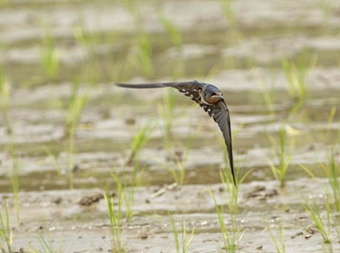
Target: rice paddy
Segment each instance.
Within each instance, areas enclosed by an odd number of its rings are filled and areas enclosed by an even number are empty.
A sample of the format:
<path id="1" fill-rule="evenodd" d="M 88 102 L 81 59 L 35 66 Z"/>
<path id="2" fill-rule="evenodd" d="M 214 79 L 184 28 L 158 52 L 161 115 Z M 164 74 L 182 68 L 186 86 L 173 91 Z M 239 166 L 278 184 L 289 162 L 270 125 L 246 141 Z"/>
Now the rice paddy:
<path id="1" fill-rule="evenodd" d="M 0 252 L 336 252 L 340 251 L 340 71 L 340 40 L 339 2 L 329 0 L 275 1 L 269 0 L 232 1 L 228 0 L 154 1 L 121 0 L 117 1 L 38 0 L 16 1 L 0 0 Z M 122 89 L 115 86 L 115 82 L 141 83 L 196 80 L 216 85 L 222 90 L 231 113 L 234 159 L 238 188 L 233 185 L 225 145 L 217 125 L 199 106 L 175 90 L 164 89 L 144 90 Z"/>

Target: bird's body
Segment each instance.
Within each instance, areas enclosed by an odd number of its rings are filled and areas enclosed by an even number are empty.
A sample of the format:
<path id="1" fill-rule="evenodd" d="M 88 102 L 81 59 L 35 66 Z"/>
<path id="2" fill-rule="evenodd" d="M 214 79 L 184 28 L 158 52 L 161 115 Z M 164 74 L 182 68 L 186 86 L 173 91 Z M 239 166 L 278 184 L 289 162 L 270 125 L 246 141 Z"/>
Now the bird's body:
<path id="1" fill-rule="evenodd" d="M 209 115 L 213 117 L 214 121 L 218 124 L 221 131 L 222 131 L 226 146 L 227 146 L 229 162 L 231 170 L 234 183 L 236 187 L 236 183 L 233 164 L 232 140 L 231 135 L 230 114 L 224 98 L 222 92 L 215 86 L 211 84 L 202 83 L 197 81 L 191 81 L 187 82 L 178 82 L 158 83 L 136 84 L 126 84 L 118 83 L 117 86 L 127 88 L 159 88 L 170 87 L 175 88 L 182 93 L 190 98 L 201 106 Z"/>

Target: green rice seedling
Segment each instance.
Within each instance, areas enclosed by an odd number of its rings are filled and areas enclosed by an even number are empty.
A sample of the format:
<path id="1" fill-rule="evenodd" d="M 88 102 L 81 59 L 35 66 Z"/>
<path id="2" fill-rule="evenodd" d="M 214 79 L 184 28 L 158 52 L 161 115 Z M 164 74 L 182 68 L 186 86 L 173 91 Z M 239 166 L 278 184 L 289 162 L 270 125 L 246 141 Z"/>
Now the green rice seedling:
<path id="1" fill-rule="evenodd" d="M 279 145 L 277 145 L 277 143 L 275 139 L 271 136 L 267 134 L 267 136 L 270 141 L 275 148 L 275 152 L 279 160 L 279 164 L 276 166 L 272 160 L 268 160 L 271 170 L 275 179 L 280 181 L 280 186 L 284 188 L 286 181 L 286 176 L 289 165 L 291 160 L 293 148 L 294 146 L 294 141 L 292 140 L 289 145 L 290 152 L 289 155 L 286 149 L 287 141 L 286 127 L 283 124 L 280 128 L 279 133 Z"/>
<path id="2" fill-rule="evenodd" d="M 226 167 L 220 170 L 220 174 L 222 183 L 224 185 L 225 191 L 228 194 L 226 198 L 226 206 L 231 217 L 231 222 L 232 226 L 230 230 L 224 222 L 224 206 L 221 204 L 220 206 L 218 205 L 213 191 L 209 187 L 209 191 L 214 203 L 220 226 L 221 231 L 223 238 L 224 248 L 229 252 L 236 252 L 239 242 L 244 234 L 241 233 L 241 229 L 237 228 L 238 201 L 238 193 L 239 187 L 234 186 L 233 180 L 228 168 Z M 253 170 L 249 170 L 239 181 L 238 176 L 239 166 L 235 166 L 235 178 L 237 182 L 237 185 L 240 185 Z"/>
<path id="3" fill-rule="evenodd" d="M 12 161 L 12 172 L 10 176 L 10 182 L 13 190 L 14 196 L 14 208 L 16 213 L 17 223 L 19 226 L 20 222 L 20 209 L 19 190 L 19 177 L 20 165 L 20 161 L 17 157 L 15 153 L 15 151 L 12 151 L 11 157 Z"/>
<path id="4" fill-rule="evenodd" d="M 142 169 L 142 170 L 138 176 L 139 163 L 139 159 L 135 159 L 133 170 L 131 174 L 131 177 L 128 190 L 124 185 L 123 188 L 123 192 L 125 192 L 124 196 L 125 196 L 124 200 L 126 208 L 126 219 L 128 223 L 132 222 L 134 213 L 133 211 L 134 199 L 135 187 L 141 186 L 141 182 L 144 171 L 144 169 Z M 118 181 L 118 177 L 116 174 L 116 178 Z"/>
<path id="5" fill-rule="evenodd" d="M 229 174 L 229 169 L 225 167 L 220 170 L 220 175 L 222 183 L 224 187 L 225 192 L 228 194 L 227 197 L 227 203 L 228 213 L 236 217 L 238 213 L 238 193 L 239 187 L 235 187 L 234 182 L 233 184 L 233 179 L 230 173 Z M 237 182 L 237 185 L 241 185 L 248 176 L 252 173 L 253 169 L 250 169 L 241 179 L 237 179 L 240 177 L 238 175 L 240 170 L 240 166 L 238 165 L 236 166 L 235 167 L 235 178 Z"/>
<path id="6" fill-rule="evenodd" d="M 184 220 L 182 220 L 182 232 L 181 230 L 182 236 L 182 240 L 180 241 L 178 229 L 176 228 L 176 224 L 172 214 L 169 214 L 170 219 L 170 223 L 173 235 L 174 235 L 175 244 L 176 248 L 176 252 L 180 252 L 184 253 L 189 252 L 189 249 L 191 244 L 194 237 L 194 230 L 196 229 L 192 229 L 191 233 L 188 239 L 187 238 L 187 228 L 186 224 Z"/>
<path id="7" fill-rule="evenodd" d="M 16 147 L 13 140 L 13 135 L 14 134 L 10 133 L 9 138 L 9 142 L 8 147 L 10 151 L 10 156 L 12 165 L 11 168 L 7 168 L 7 173 L 10 180 L 10 184 L 11 184 L 14 196 L 14 208 L 16 215 L 17 223 L 19 226 L 20 222 L 20 211 L 19 190 L 19 184 L 20 164 L 20 158 L 18 158 L 18 156 L 16 152 Z"/>
<path id="8" fill-rule="evenodd" d="M 174 46 L 180 51 L 183 43 L 182 35 L 180 31 L 175 25 L 171 23 L 171 21 L 161 14 L 159 14 L 158 17 L 158 19 L 162 25 L 171 41 Z"/>
<path id="9" fill-rule="evenodd" d="M 125 194 L 123 190 L 123 186 L 118 177 L 114 174 L 112 174 L 113 178 L 114 178 L 117 185 L 117 191 L 116 195 L 117 199 L 117 204 L 115 205 L 112 197 L 107 193 L 104 195 L 107 206 L 111 229 L 112 244 L 113 248 L 113 252 L 127 252 L 126 249 L 124 240 L 122 238 L 122 233 L 121 229 L 123 213 L 122 211 L 122 207 L 123 201 L 125 197 Z"/>
<path id="10" fill-rule="evenodd" d="M 281 63 L 285 75 L 288 82 L 288 90 L 290 97 L 295 98 L 300 98 L 305 99 L 305 98 L 307 94 L 307 88 L 305 80 L 306 79 L 306 75 L 305 69 L 299 68 L 298 68 L 294 62 L 290 61 L 287 59 L 282 59 Z"/>
<path id="11" fill-rule="evenodd" d="M 25 251 L 23 252 L 28 253 L 39 253 L 41 252 L 30 245 L 26 248 L 25 247 Z"/>
<path id="12" fill-rule="evenodd" d="M 335 137 L 331 136 L 332 125 L 334 121 L 334 119 L 336 112 L 336 106 L 333 106 L 330 111 L 327 122 L 328 124 L 325 135 L 325 141 L 330 141 L 332 140 L 330 139 Z"/>
<path id="13" fill-rule="evenodd" d="M 2 110 L 7 133 L 9 136 L 9 141 L 8 145 L 10 150 L 10 154 L 12 163 L 12 170 L 8 170 L 10 181 L 14 195 L 14 205 L 17 219 L 17 223 L 20 224 L 20 214 L 19 191 L 19 160 L 16 154 L 15 143 L 14 145 L 12 129 L 10 125 L 9 114 L 9 103 L 10 89 L 9 84 L 6 78 L 3 73 L 0 67 L 0 109 Z"/>
<path id="14" fill-rule="evenodd" d="M 318 4 L 320 9 L 323 11 L 326 18 L 330 17 L 334 9 L 334 0 L 318 0 Z"/>
<path id="15" fill-rule="evenodd" d="M 338 241 L 340 242 L 340 220 L 338 215 L 340 207 L 339 194 L 340 191 L 339 186 L 339 167 L 334 156 L 333 149 L 328 157 L 329 161 L 327 162 L 329 163 L 321 164 L 321 166 L 328 180 L 329 185 L 332 193 L 329 193 L 329 188 L 325 187 L 326 197 L 325 204 L 327 215 L 327 222 L 330 228 L 330 216 L 331 217 L 338 237 Z M 300 167 L 309 175 L 318 182 L 320 183 L 315 176 L 306 166 L 299 164 Z M 311 205 L 316 210 L 313 216 L 317 217 L 315 219 L 319 217 L 318 208 Z M 319 222 L 322 228 L 322 220 Z M 331 200 L 330 194 L 333 196 L 332 201 Z M 312 204 L 314 204 L 315 200 L 314 198 Z M 329 227 L 329 235 L 330 233 L 330 229 Z M 323 236 L 324 238 L 327 236 Z M 332 212 L 333 209 L 333 214 Z"/>
<path id="16" fill-rule="evenodd" d="M 59 57 L 58 53 L 54 44 L 54 42 L 49 30 L 46 27 L 44 36 L 42 39 L 42 47 L 40 50 L 40 62 L 44 71 L 51 80 L 55 80 L 58 73 L 59 65 Z"/>
<path id="17" fill-rule="evenodd" d="M 137 45 L 137 52 L 140 65 L 144 74 L 148 77 L 149 77 L 153 74 L 154 70 L 153 71 L 152 55 L 152 51 L 151 44 L 149 39 L 146 35 L 142 35 L 138 38 Z"/>
<path id="18" fill-rule="evenodd" d="M 174 112 L 175 106 L 177 102 L 177 97 L 173 89 L 166 89 L 163 94 L 163 103 L 158 106 L 158 110 L 161 117 L 164 123 L 163 131 L 164 131 L 163 135 L 163 139 L 164 145 L 168 155 L 169 159 L 174 160 L 175 164 L 175 167 L 172 166 L 168 167 L 170 172 L 172 175 L 176 183 L 183 184 L 185 179 L 185 169 L 182 161 L 177 155 L 173 154 L 172 128 L 173 124 Z"/>
<path id="19" fill-rule="evenodd" d="M 263 97 L 263 99 L 266 105 L 268 111 L 270 115 L 275 115 L 275 109 L 276 95 L 275 82 L 273 81 L 272 80 L 271 85 L 269 88 L 262 82 L 259 83 L 259 85 L 261 89 L 262 92 L 261 93 Z"/>
<path id="20" fill-rule="evenodd" d="M 147 142 L 150 140 L 153 129 L 153 126 L 149 123 L 147 123 L 141 127 L 137 132 L 132 141 L 130 154 L 129 155 L 126 161 L 127 166 L 128 165 L 132 165 L 131 164 L 134 159 L 139 153 Z"/>
<path id="21" fill-rule="evenodd" d="M 52 160 L 55 168 L 58 175 L 59 176 L 63 175 L 62 174 L 62 172 L 60 164 L 57 157 L 57 154 L 56 154 L 52 152 L 46 147 L 44 147 L 46 154 L 47 152 L 48 158 L 49 156 Z"/>
<path id="22" fill-rule="evenodd" d="M 189 132 L 188 137 L 186 143 L 186 148 L 183 155 L 182 153 L 178 154 L 176 152 L 172 155 L 172 150 L 170 144 L 168 147 L 168 155 L 173 158 L 175 165 L 174 167 L 172 164 L 167 167 L 173 178 L 176 184 L 181 185 L 183 185 L 185 181 L 186 175 L 186 170 L 184 165 L 188 159 L 193 143 L 194 139 L 196 139 L 199 126 L 194 129 L 194 131 L 191 126 Z"/>
<path id="23" fill-rule="evenodd" d="M 223 70 L 223 60 L 221 60 L 219 61 L 212 66 L 211 66 L 209 70 L 205 76 L 204 79 L 206 80 L 210 80 L 214 78 L 221 70 L 222 68 Z"/>
<path id="24" fill-rule="evenodd" d="M 131 63 L 139 70 L 147 77 L 151 77 L 154 73 L 154 69 L 152 61 L 152 50 L 150 41 L 147 35 L 146 34 L 142 34 L 137 37 L 136 48 L 136 50 L 131 54 L 130 54 L 128 58 Z"/>
<path id="25" fill-rule="evenodd" d="M 73 157 L 75 146 L 75 135 L 76 129 L 81 118 L 83 110 L 89 99 L 86 94 L 79 95 L 77 92 L 78 88 L 77 83 L 75 82 L 72 94 L 70 100 L 65 122 L 65 135 L 68 139 L 68 149 L 67 147 L 68 159 L 69 179 L 70 189 L 73 189 L 73 170 L 74 166 L 73 161 Z"/>
<path id="26" fill-rule="evenodd" d="M 317 177 L 311 172 L 312 171 L 308 169 L 305 165 L 299 164 L 298 164 L 300 168 L 304 170 L 309 176 L 317 182 Z"/>
<path id="27" fill-rule="evenodd" d="M 85 27 L 83 19 L 80 19 L 77 24 L 78 25 L 73 26 L 72 32 L 73 34 L 73 36 L 78 45 L 84 49 L 88 54 L 90 56 L 92 53 L 93 43 L 94 45 L 93 39 L 90 33 Z"/>
<path id="28" fill-rule="evenodd" d="M 183 185 L 185 180 L 185 168 L 183 165 L 183 163 L 180 158 L 175 155 L 174 157 L 175 163 L 175 167 L 171 165 L 169 165 L 168 169 L 172 176 L 176 184 Z"/>
<path id="29" fill-rule="evenodd" d="M 331 243 L 331 212 L 329 200 L 325 201 L 325 204 L 327 227 L 326 227 L 322 218 L 320 208 L 317 204 L 315 200 L 315 199 L 314 195 L 310 201 L 307 197 L 303 197 L 304 201 L 303 200 L 302 204 L 305 210 L 315 225 L 316 228 L 320 233 L 323 239 L 324 243 Z"/>
<path id="30" fill-rule="evenodd" d="M 172 134 L 171 130 L 172 130 L 174 112 L 175 106 L 177 102 L 177 97 L 173 89 L 166 89 L 163 94 L 163 104 L 157 108 L 159 108 L 159 113 L 165 124 L 164 127 L 164 135 L 163 133 L 164 139 L 164 144 L 167 150 L 169 155 L 171 156 L 172 148 Z"/>
<path id="31" fill-rule="evenodd" d="M 200 130 L 200 126 L 199 124 L 195 127 L 194 128 L 190 122 L 189 132 L 187 136 L 186 142 L 185 145 L 185 152 L 184 156 L 183 161 L 187 161 L 195 141 L 199 135 Z"/>
<path id="32" fill-rule="evenodd" d="M 129 12 L 135 23 L 136 28 L 141 26 L 141 19 L 139 11 L 139 7 L 138 4 L 142 1 L 130 0 L 119 0 L 119 1 L 125 9 Z"/>
<path id="33" fill-rule="evenodd" d="M 333 198 L 333 205 L 334 209 L 336 212 L 340 212 L 340 185 L 339 181 L 340 171 L 340 167 L 336 160 L 333 149 L 328 157 L 328 163 L 320 164 L 321 167 L 324 172 L 325 175 L 328 179 L 328 184 L 330 187 Z M 316 180 L 318 179 L 315 176 L 306 166 L 299 164 L 300 168 L 301 168 L 312 178 Z M 327 186 L 325 190 L 327 193 L 328 191 Z"/>
<path id="34" fill-rule="evenodd" d="M 4 208 L 4 214 L 3 214 L 1 209 L 0 214 L 0 246 L 1 252 L 6 253 L 4 252 L 12 253 L 12 248 L 13 236 L 12 231 L 10 225 L 10 221 L 9 216 L 8 207 L 6 199 L 3 200 Z"/>
<path id="35" fill-rule="evenodd" d="M 336 214 L 333 214 L 332 217 L 334 226 L 337 234 L 339 244 L 340 242 L 340 216 Z"/>
<path id="36" fill-rule="evenodd" d="M 224 15 L 229 22 L 231 26 L 234 26 L 236 21 L 235 20 L 235 14 L 232 9 L 231 4 L 232 0 L 221 0 L 221 7 Z"/>
<path id="37" fill-rule="evenodd" d="M 53 241 L 50 236 L 50 234 L 48 234 L 48 238 L 47 239 L 40 234 L 39 233 L 38 238 L 39 242 L 43 251 L 43 252 L 48 253 L 61 253 L 63 252 L 62 247 L 62 239 L 60 239 L 59 251 L 54 248 Z"/>
<path id="38" fill-rule="evenodd" d="M 227 204 L 228 210 L 230 214 L 236 216 L 238 212 L 238 188 L 236 187 L 235 186 L 232 181 L 233 180 L 230 175 L 230 173 L 228 173 L 226 168 L 220 170 L 220 176 L 226 192 L 229 194 L 230 194 L 228 198 L 227 196 Z"/>
<path id="39" fill-rule="evenodd" d="M 173 65 L 173 73 L 172 75 L 173 79 L 177 79 L 179 76 L 183 76 L 185 70 L 184 66 L 184 62 L 182 59 L 182 51 L 183 41 L 182 34 L 178 27 L 175 26 L 170 20 L 166 18 L 163 14 L 159 13 L 158 15 L 158 19 L 159 21 L 162 25 L 166 33 L 175 47 L 177 51 L 176 54 L 176 64 Z"/>
<path id="40" fill-rule="evenodd" d="M 11 132 L 11 126 L 9 116 L 9 110 L 10 90 L 10 85 L 8 80 L 4 73 L 2 68 L 0 66 L 0 109 L 2 113 L 3 117 L 4 124 L 6 128 L 6 131 L 9 135 Z"/>
<path id="41" fill-rule="evenodd" d="M 230 31 L 231 33 L 230 37 L 234 39 L 235 40 L 242 40 L 243 38 L 243 36 L 239 28 L 238 27 L 238 21 L 235 13 L 232 8 L 232 4 L 233 0 L 220 0 L 222 13 L 223 13 L 230 27 Z"/>
<path id="42" fill-rule="evenodd" d="M 65 125 L 66 129 L 66 137 L 75 132 L 75 128 L 76 128 L 81 118 L 82 113 L 85 106 L 88 101 L 89 97 L 85 94 L 79 95 L 78 92 L 78 82 L 75 82 L 73 86 L 72 92 L 69 100 L 68 113 L 67 113 Z"/>
<path id="43" fill-rule="evenodd" d="M 230 230 L 224 221 L 224 209 L 223 205 L 218 205 L 214 194 L 211 188 L 209 188 L 209 192 L 213 200 L 218 219 L 223 240 L 224 247 L 226 251 L 231 253 L 236 252 L 239 242 L 242 237 L 242 233 L 240 236 L 240 230 L 237 230 L 236 223 L 236 217 L 235 215 L 231 215 L 232 227 Z"/>
<path id="44" fill-rule="evenodd" d="M 295 99 L 297 97 L 298 101 L 294 107 L 293 106 L 292 112 L 297 112 L 301 107 L 306 98 L 307 94 L 307 86 L 305 82 L 305 76 L 301 73 L 298 70 L 294 64 L 294 63 L 289 62 L 287 59 L 283 59 L 285 60 L 282 60 L 282 66 L 286 76 L 286 78 L 288 82 L 288 89 L 290 97 Z"/>
<path id="45" fill-rule="evenodd" d="M 108 74 L 109 75 L 111 80 L 126 80 L 130 79 L 134 70 L 134 66 L 128 61 L 122 61 L 118 59 L 113 59 L 112 61 L 108 63 L 108 67 L 110 70 Z M 114 96 L 119 98 L 120 95 L 121 97 L 121 93 L 119 92 L 118 92 L 114 94 Z M 128 59 L 134 61 L 132 56 L 130 55 L 129 54 Z"/>
<path id="46" fill-rule="evenodd" d="M 339 180 L 340 174 L 340 167 L 336 160 L 333 149 L 328 157 L 328 164 L 321 164 L 322 168 L 328 179 L 329 185 L 331 189 L 334 201 L 334 206 L 336 211 L 340 213 L 340 184 Z"/>
<path id="47" fill-rule="evenodd" d="M 322 246 L 323 252 L 328 253 L 334 253 L 334 252 L 333 248 L 332 243 L 324 243 L 326 244 L 322 244 Z"/>
<path id="48" fill-rule="evenodd" d="M 310 71 L 315 65 L 317 61 L 317 55 L 309 55 L 308 51 L 304 51 L 298 59 L 294 62 L 290 61 L 287 59 L 281 59 L 282 66 L 286 79 L 288 83 L 288 88 L 289 96 L 294 99 L 297 99 L 297 102 L 290 112 L 295 113 L 300 110 L 300 109 L 308 95 L 308 85 L 306 82 L 307 77 Z"/>
<path id="49" fill-rule="evenodd" d="M 270 228 L 270 226 L 265 220 L 266 227 L 269 232 L 271 238 L 273 242 L 277 253 L 285 253 L 284 235 L 284 227 L 280 220 L 280 224 L 277 233 L 279 237 L 279 241 L 278 242 L 277 235 L 274 235 L 274 234 Z"/>
<path id="50" fill-rule="evenodd" d="M 116 194 L 117 200 L 116 206 L 113 201 L 113 198 L 109 198 L 107 193 L 105 196 L 105 199 L 107 204 L 111 227 L 111 231 L 113 244 L 114 252 L 126 252 L 125 242 L 121 239 L 121 231 L 122 219 L 126 218 L 127 222 L 132 222 L 133 216 L 133 209 L 134 199 L 135 187 L 140 185 L 142 177 L 144 171 L 143 169 L 138 177 L 138 171 L 139 166 L 138 158 L 135 162 L 130 181 L 130 186 L 128 189 L 121 181 L 119 177 L 115 172 L 111 174 L 117 186 L 117 190 Z M 126 211 L 124 215 L 122 208 L 124 203 Z"/>

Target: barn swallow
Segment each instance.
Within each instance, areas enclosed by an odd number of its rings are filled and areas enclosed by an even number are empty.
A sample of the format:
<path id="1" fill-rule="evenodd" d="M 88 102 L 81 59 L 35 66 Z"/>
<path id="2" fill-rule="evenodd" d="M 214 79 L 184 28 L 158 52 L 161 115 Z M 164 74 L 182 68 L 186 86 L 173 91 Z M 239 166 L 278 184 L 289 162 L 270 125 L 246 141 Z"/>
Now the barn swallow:
<path id="1" fill-rule="evenodd" d="M 228 153 L 229 163 L 230 166 L 234 184 L 236 187 L 236 183 L 234 171 L 233 161 L 232 142 L 230 118 L 230 114 L 224 98 L 222 92 L 215 86 L 211 84 L 203 83 L 196 81 L 189 81 L 187 82 L 174 82 L 154 83 L 134 84 L 130 84 L 116 83 L 117 86 L 125 88 L 135 88 L 139 89 L 171 87 L 176 89 L 180 92 L 189 97 L 194 101 L 200 105 L 214 120 L 218 125 L 223 135 L 227 149 Z"/>

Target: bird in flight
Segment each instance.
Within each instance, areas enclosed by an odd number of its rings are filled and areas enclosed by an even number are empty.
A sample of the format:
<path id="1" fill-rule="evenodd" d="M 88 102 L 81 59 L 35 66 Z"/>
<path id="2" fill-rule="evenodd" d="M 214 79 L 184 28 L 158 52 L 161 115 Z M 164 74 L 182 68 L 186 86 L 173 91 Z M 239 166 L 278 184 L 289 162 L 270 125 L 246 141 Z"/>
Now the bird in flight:
<path id="1" fill-rule="evenodd" d="M 233 160 L 232 141 L 230 119 L 230 114 L 224 98 L 221 91 L 217 87 L 213 85 L 196 81 L 189 81 L 187 82 L 174 82 L 154 83 L 134 84 L 130 84 L 116 83 L 117 86 L 125 88 L 135 88 L 139 89 L 171 87 L 176 89 L 180 92 L 189 97 L 194 101 L 200 105 L 214 120 L 218 125 L 223 135 L 228 152 L 229 164 L 230 166 L 234 184 L 236 187 L 236 183 L 234 171 Z"/>

